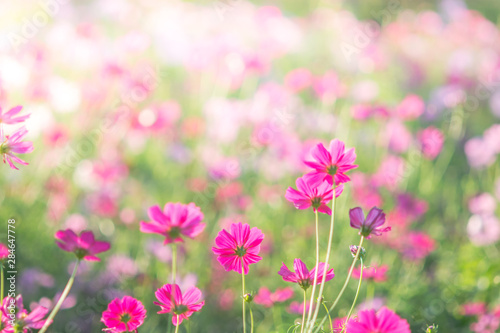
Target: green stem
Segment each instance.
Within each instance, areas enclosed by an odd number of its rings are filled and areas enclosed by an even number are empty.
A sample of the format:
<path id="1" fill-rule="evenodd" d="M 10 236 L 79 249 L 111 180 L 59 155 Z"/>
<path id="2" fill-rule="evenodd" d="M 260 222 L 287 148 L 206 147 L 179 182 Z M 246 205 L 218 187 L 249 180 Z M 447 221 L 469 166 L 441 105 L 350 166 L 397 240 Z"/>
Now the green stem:
<path id="1" fill-rule="evenodd" d="M 354 259 L 351 265 L 348 275 L 344 284 L 340 292 L 332 305 L 329 309 L 327 313 L 329 314 L 335 307 L 338 303 L 346 288 L 349 282 L 355 265 L 359 257 L 362 245 L 364 240 L 364 236 L 361 236 L 361 238 L 360 242 L 358 246 L 358 250 Z M 319 332 L 321 325 L 323 325 L 327 318 L 327 316 L 325 316 L 322 320 L 320 324 L 314 332 L 315 333 Z"/>
<path id="2" fill-rule="evenodd" d="M 251 325 L 251 333 L 255 332 L 254 331 L 254 321 L 252 309 L 252 306 L 249 306 L 250 313 Z"/>
<path id="3" fill-rule="evenodd" d="M 304 300 L 303 307 L 303 311 L 301 327 L 301 333 L 303 333 L 304 332 L 305 318 L 306 313 L 307 309 L 307 298 L 306 291 L 304 288 L 303 292 Z"/>
<path id="4" fill-rule="evenodd" d="M 363 273 L 363 259 L 360 259 L 361 263 L 360 277 L 357 290 L 356 293 L 353 303 L 347 316 L 346 323 L 348 322 L 353 310 L 357 300 L 360 290 L 362 281 Z"/>
<path id="5" fill-rule="evenodd" d="M 318 269 L 316 269 L 315 272 L 314 276 L 312 290 L 309 305 L 308 315 L 307 320 L 305 324 L 306 328 L 308 327 L 308 324 L 311 319 L 312 315 L 314 299 L 318 277 Z M 316 243 L 316 260 L 315 267 L 317 268 L 319 264 L 319 230 L 318 213 L 319 212 L 315 211 L 315 221 Z"/>
<path id="6" fill-rule="evenodd" d="M 0 286 L 0 304 L 3 304 L 4 292 L 4 270 L 3 263 L 0 263 L 0 280 L 1 278 Z M 2 315 L 2 314 L 0 310 L 0 320 Z"/>
<path id="7" fill-rule="evenodd" d="M 179 321 L 179 317 L 178 319 L 179 315 L 177 315 L 177 325 L 175 327 L 175 333 L 178 333 L 179 327 L 180 326 Z"/>
<path id="8" fill-rule="evenodd" d="M 328 313 L 328 309 L 325 303 L 323 301 L 322 303 L 327 313 L 330 323 L 330 331 L 333 332 L 333 322 L 329 312 Z"/>
<path id="9" fill-rule="evenodd" d="M 242 268 L 242 308 L 243 326 L 243 333 L 246 333 L 246 317 L 245 304 L 246 302 L 244 297 L 245 293 L 245 280 L 244 263 L 243 258 L 241 258 Z"/>
<path id="10" fill-rule="evenodd" d="M 320 306 L 322 301 L 322 296 L 326 280 L 327 266 L 329 262 L 331 249 L 333 240 L 334 225 L 335 219 L 335 203 L 336 199 L 335 192 L 335 183 L 332 187 L 333 191 L 332 206 L 330 230 L 329 236 L 326 256 L 323 274 L 317 300 L 317 304 L 316 308 L 314 312 L 314 316 L 309 324 L 310 328 L 311 332 L 318 315 Z"/>
<path id="11" fill-rule="evenodd" d="M 173 243 L 175 244 L 172 244 L 172 284 L 175 284 L 176 279 L 176 275 L 177 257 L 177 244 Z"/>
<path id="12" fill-rule="evenodd" d="M 80 261 L 80 259 L 78 259 L 75 264 L 74 269 L 70 278 L 59 299 L 54 308 L 48 317 L 44 325 L 40 331 L 38 332 L 41 333 L 45 333 L 48 328 L 51 324 L 55 316 L 59 310 L 67 296 L 74 282 Z"/>

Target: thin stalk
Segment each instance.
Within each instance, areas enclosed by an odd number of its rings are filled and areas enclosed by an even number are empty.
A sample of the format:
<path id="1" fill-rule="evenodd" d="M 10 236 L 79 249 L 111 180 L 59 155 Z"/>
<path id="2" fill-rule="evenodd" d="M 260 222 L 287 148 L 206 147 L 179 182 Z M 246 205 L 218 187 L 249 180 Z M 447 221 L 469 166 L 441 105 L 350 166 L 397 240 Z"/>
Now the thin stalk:
<path id="1" fill-rule="evenodd" d="M 353 303 L 347 316 L 346 323 L 348 322 L 353 310 L 357 300 L 360 290 L 362 281 L 363 273 L 363 259 L 361 259 L 361 264 L 360 277 L 357 290 L 356 293 Z"/>
<path id="2" fill-rule="evenodd" d="M 252 306 L 249 306 L 250 313 L 251 325 L 251 333 L 255 332 L 254 331 L 254 320 L 253 315 Z"/>
<path id="3" fill-rule="evenodd" d="M 318 269 L 315 270 L 315 271 L 312 289 L 309 306 L 308 315 L 307 320 L 305 324 L 306 328 L 308 327 L 308 324 L 311 319 L 312 315 L 314 299 L 315 292 L 318 278 Z M 316 241 L 316 262 L 315 267 L 318 267 L 319 263 L 319 228 L 318 215 L 318 211 L 315 211 L 315 219 Z"/>
<path id="4" fill-rule="evenodd" d="M 0 304 L 3 304 L 4 292 L 4 270 L 3 265 L 4 264 L 0 263 L 0 277 L 1 281 L 0 286 Z M 2 315 L 1 311 L 0 310 L 0 320 Z"/>
<path id="5" fill-rule="evenodd" d="M 179 327 L 180 326 L 179 323 L 179 315 L 177 315 L 177 324 L 175 328 L 175 333 L 178 333 Z"/>
<path id="6" fill-rule="evenodd" d="M 301 333 L 303 333 L 304 332 L 305 318 L 306 313 L 307 309 L 307 298 L 306 291 L 304 288 L 303 293 L 304 299 L 303 308 L 303 312 L 301 326 Z"/>
<path id="7" fill-rule="evenodd" d="M 80 261 L 79 259 L 78 259 L 75 265 L 74 269 L 70 278 L 67 284 L 64 289 L 62 294 L 59 299 L 54 308 L 48 317 L 44 325 L 40 331 L 38 332 L 41 333 L 45 333 L 48 328 L 51 324 L 55 316 L 59 310 L 67 296 L 74 282 Z"/>
<path id="8" fill-rule="evenodd" d="M 340 292 L 332 305 L 327 312 L 329 315 L 338 303 L 346 288 L 350 279 L 355 265 L 359 257 L 362 245 L 364 240 L 364 236 L 361 236 L 361 238 L 360 242 L 358 246 L 358 250 L 354 259 L 351 265 L 348 275 L 344 284 Z M 326 320 L 327 316 L 325 316 L 322 320 L 320 324 L 314 332 L 315 333 L 319 332 L 320 327 L 323 325 Z"/>
<path id="9" fill-rule="evenodd" d="M 174 243 L 172 246 L 172 284 L 175 284 L 176 279 L 176 275 L 177 257 L 177 245 Z"/>
<path id="10" fill-rule="evenodd" d="M 314 316 L 309 324 L 312 332 L 313 325 L 317 318 L 319 311 L 320 305 L 322 301 L 322 296 L 326 280 L 327 266 L 329 262 L 331 249 L 333 240 L 334 225 L 335 219 L 335 203 L 336 199 L 335 192 L 335 185 L 332 185 L 333 191 L 331 219 L 329 238 L 328 243 L 326 256 L 323 274 L 319 292 L 317 300 L 317 304 L 316 308 L 314 312 Z"/>
<path id="11" fill-rule="evenodd" d="M 244 263 L 243 258 L 241 258 L 242 268 L 242 308 L 243 326 L 243 333 L 246 333 L 246 317 L 245 304 L 246 302 L 244 297 L 245 293 L 245 280 Z"/>
<path id="12" fill-rule="evenodd" d="M 330 322 L 330 331 L 333 332 L 333 322 L 329 312 L 328 313 L 328 309 L 325 303 L 323 301 L 322 303 L 324 307 L 327 312 L 328 317 Z"/>

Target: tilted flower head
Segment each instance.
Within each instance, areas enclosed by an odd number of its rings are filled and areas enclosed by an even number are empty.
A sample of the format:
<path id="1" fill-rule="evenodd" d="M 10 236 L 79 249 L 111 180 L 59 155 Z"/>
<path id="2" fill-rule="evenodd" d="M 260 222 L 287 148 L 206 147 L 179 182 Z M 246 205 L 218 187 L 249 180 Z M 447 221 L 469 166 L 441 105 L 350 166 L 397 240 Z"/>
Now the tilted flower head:
<path id="1" fill-rule="evenodd" d="M 325 181 L 322 181 L 319 185 L 316 183 L 311 175 L 306 175 L 297 179 L 296 181 L 297 191 L 291 187 L 289 187 L 286 192 L 285 197 L 288 201 L 292 202 L 297 209 L 306 209 L 312 206 L 314 212 L 318 211 L 326 214 L 331 215 L 331 210 L 327 204 L 333 197 L 333 193 L 332 186 Z M 343 184 L 341 184 L 335 188 L 335 193 L 336 197 L 340 196 L 344 188 Z"/>
<path id="2" fill-rule="evenodd" d="M 8 111 L 6 113 L 2 113 L 2 109 L 0 106 L 0 123 L 7 124 L 14 124 L 23 122 L 30 117 L 30 114 L 29 114 L 22 116 L 17 116 L 17 114 L 21 111 L 23 107 L 21 106 L 17 106 L 13 108 L 12 108 Z"/>
<path id="3" fill-rule="evenodd" d="M 409 325 L 405 319 L 401 319 L 396 313 L 384 307 L 377 313 L 373 310 L 361 311 L 356 319 L 351 319 L 347 324 L 346 332 L 351 333 L 371 333 L 375 332 L 380 333 L 411 333 Z"/>
<path id="4" fill-rule="evenodd" d="M 100 259 L 94 255 L 107 251 L 110 247 L 110 243 L 102 241 L 96 241 L 92 231 L 84 231 L 78 236 L 70 229 L 57 231 L 55 235 L 57 245 L 62 249 L 69 252 L 73 252 L 77 257 L 79 259 L 83 259 L 89 261 L 100 261 Z"/>
<path id="5" fill-rule="evenodd" d="M 233 270 L 241 274 L 242 272 L 242 264 L 244 269 L 244 274 L 248 274 L 250 264 L 256 263 L 262 259 L 258 254 L 260 251 L 260 245 L 264 239 L 264 235 L 257 227 L 251 228 L 248 224 L 244 224 L 240 223 L 233 223 L 230 227 L 230 232 L 226 231 L 225 229 L 221 230 L 215 240 L 216 247 L 212 247 L 212 251 L 217 255 L 218 255 L 217 260 L 223 265 L 225 270 L 229 271 Z"/>
<path id="6" fill-rule="evenodd" d="M 200 290 L 194 286 L 189 288 L 183 295 L 181 290 L 177 284 L 167 284 L 156 291 L 155 295 L 159 302 L 154 302 L 154 304 L 162 307 L 158 314 L 167 313 L 172 314 L 172 321 L 175 326 L 180 325 L 184 319 L 188 319 L 194 312 L 200 311 L 204 304 L 204 301 L 200 301 L 202 294 Z"/>
<path id="7" fill-rule="evenodd" d="M 350 251 L 353 257 L 354 258 L 355 258 L 358 251 L 359 247 L 355 245 L 350 245 Z M 361 247 L 358 258 L 358 260 L 365 260 L 366 254 L 366 249 L 365 251 L 364 247 Z"/>
<path id="8" fill-rule="evenodd" d="M 283 262 L 278 274 L 284 279 L 282 280 L 295 283 L 298 283 L 300 287 L 306 290 L 312 285 L 314 284 L 314 278 L 316 270 L 318 270 L 317 284 L 320 284 L 325 270 L 325 263 L 318 263 L 318 266 L 309 271 L 304 263 L 300 259 L 296 258 L 294 261 L 294 268 L 295 272 L 291 272 Z M 329 266 L 326 263 L 326 276 L 325 281 L 331 280 L 335 275 L 333 269 L 328 270 Z"/>
<path id="9" fill-rule="evenodd" d="M 24 308 L 22 296 L 18 295 L 15 299 L 9 296 L 3 299 L 1 313 L 2 311 L 2 333 L 21 332 L 25 333 L 29 332 L 33 329 L 41 329 L 47 320 L 43 319 L 49 311 L 48 309 L 42 306 L 38 306 L 30 313 Z M 6 324 L 3 320 L 4 317 L 9 319 Z M 14 317 L 9 316 L 14 313 Z"/>
<path id="10" fill-rule="evenodd" d="M 315 161 L 303 161 L 306 165 L 316 170 L 310 173 L 313 178 L 313 182 L 320 183 L 325 180 L 330 184 L 337 184 L 349 182 L 350 178 L 345 173 L 348 171 L 358 167 L 354 163 L 356 156 L 354 148 L 346 150 L 344 142 L 337 139 L 335 139 L 330 142 L 329 150 L 326 149 L 322 143 L 317 144 L 312 150 L 311 153 Z"/>
<path id="11" fill-rule="evenodd" d="M 103 312 L 101 320 L 109 329 L 106 331 L 117 332 L 130 332 L 135 330 L 142 325 L 146 316 L 146 310 L 141 302 L 129 296 L 125 296 L 121 299 L 117 298 L 110 302 L 106 311 Z"/>
<path id="12" fill-rule="evenodd" d="M 205 223 L 199 223 L 203 220 L 204 216 L 199 207 L 198 207 L 193 203 L 186 204 L 176 203 L 167 203 L 162 211 L 159 206 L 153 206 L 148 209 L 148 214 L 152 221 L 148 222 L 140 221 L 140 231 L 146 233 L 156 233 L 165 236 L 164 244 L 183 242 L 182 236 L 193 238 L 201 233 L 205 227 Z"/>
<path id="13" fill-rule="evenodd" d="M 359 234 L 367 238 L 367 239 L 371 238 L 371 235 L 380 236 L 383 232 L 387 232 L 391 230 L 391 227 L 387 227 L 382 229 L 381 226 L 386 222 L 385 213 L 380 209 L 374 206 L 369 212 L 365 219 L 363 211 L 360 207 L 355 207 L 357 208 L 350 209 L 349 213 L 350 219 L 350 226 L 360 230 Z"/>
<path id="14" fill-rule="evenodd" d="M 17 170 L 19 169 L 12 163 L 15 162 L 24 165 L 28 165 L 28 163 L 13 154 L 21 154 L 30 153 L 34 150 L 32 142 L 28 141 L 21 141 L 28 132 L 25 127 L 22 127 L 11 135 L 7 135 L 4 142 L 0 144 L 0 155 L 2 155 L 4 163 L 8 163 L 11 168 Z"/>

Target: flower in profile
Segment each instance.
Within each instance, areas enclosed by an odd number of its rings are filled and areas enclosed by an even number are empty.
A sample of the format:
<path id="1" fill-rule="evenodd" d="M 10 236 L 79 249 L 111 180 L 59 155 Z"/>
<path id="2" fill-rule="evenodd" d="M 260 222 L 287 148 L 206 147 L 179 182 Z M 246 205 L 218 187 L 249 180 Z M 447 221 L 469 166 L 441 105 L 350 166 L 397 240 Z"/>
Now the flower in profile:
<path id="1" fill-rule="evenodd" d="M 140 221 L 140 231 L 146 233 L 156 233 L 165 236 L 164 244 L 183 242 L 182 236 L 184 236 L 192 239 L 203 231 L 205 227 L 205 223 L 200 223 L 203 219 L 204 216 L 199 207 L 198 207 L 193 203 L 186 204 L 176 203 L 167 203 L 162 211 L 160 207 L 156 205 L 149 208 L 148 214 L 152 221 L 148 222 Z"/>
<path id="2" fill-rule="evenodd" d="M 329 150 L 326 149 L 322 143 L 318 144 L 310 151 L 314 161 L 303 161 L 307 165 L 315 170 L 309 174 L 313 177 L 313 181 L 319 184 L 325 180 L 331 185 L 335 182 L 335 184 L 345 183 L 351 180 L 345 173 L 348 171 L 358 167 L 354 163 L 356 156 L 354 148 L 346 150 L 344 142 L 337 139 L 335 139 L 330 142 Z"/>
<path id="3" fill-rule="evenodd" d="M 354 319 L 349 320 L 346 327 L 346 331 L 350 333 L 370 333 L 374 332 L 381 333 L 411 333 L 409 325 L 406 320 L 401 318 L 394 312 L 384 307 L 378 312 L 372 309 L 372 310 L 361 311 L 358 315 L 356 320 Z"/>
<path id="4" fill-rule="evenodd" d="M 250 264 L 256 263 L 262 259 L 258 254 L 260 251 L 260 245 L 264 238 L 264 234 L 257 227 L 251 228 L 248 224 L 239 223 L 233 223 L 230 227 L 230 232 L 226 231 L 225 229 L 221 230 L 215 240 L 216 247 L 212 247 L 212 251 L 218 256 L 217 259 L 227 272 L 233 270 L 241 274 L 242 272 L 242 265 L 243 267 L 244 274 L 248 274 Z"/>
<path id="5" fill-rule="evenodd" d="M 110 247 L 110 243 L 102 241 L 96 241 L 92 231 L 84 231 L 78 236 L 70 229 L 57 231 L 55 235 L 57 245 L 63 250 L 69 252 L 73 252 L 79 260 L 83 259 L 89 261 L 100 261 L 100 259 L 94 255 L 107 251 Z"/>
<path id="6" fill-rule="evenodd" d="M 273 306 L 276 303 L 280 303 L 284 302 L 293 297 L 294 292 L 292 288 L 289 287 L 276 289 L 276 291 L 272 293 L 269 289 L 265 287 L 261 287 L 258 292 L 254 297 L 253 301 L 257 304 L 263 305 L 263 306 L 268 308 Z"/>
<path id="7" fill-rule="evenodd" d="M 30 114 L 29 114 L 22 116 L 18 116 L 17 114 L 21 111 L 23 107 L 21 106 L 17 106 L 13 108 L 12 108 L 8 111 L 2 114 L 2 109 L 0 106 L 0 123 L 7 124 L 14 124 L 23 122 L 30 117 Z"/>
<path id="8" fill-rule="evenodd" d="M 121 299 L 117 298 L 110 302 L 106 311 L 103 312 L 101 320 L 111 332 L 115 333 L 120 332 L 132 332 L 142 325 L 146 316 L 146 310 L 141 302 L 129 296 L 125 296 Z"/>
<path id="9" fill-rule="evenodd" d="M 278 273 L 283 279 L 285 281 L 296 283 L 302 288 L 306 290 L 312 285 L 314 284 L 314 280 L 315 272 L 318 271 L 317 284 L 320 284 L 325 270 L 325 263 L 319 263 L 318 266 L 309 271 L 304 263 L 300 259 L 296 258 L 293 265 L 295 272 L 290 271 L 287 266 L 283 263 Z M 326 264 L 326 276 L 325 281 L 330 281 L 335 275 L 334 270 L 329 268 L 328 264 Z"/>
<path id="10" fill-rule="evenodd" d="M 297 209 L 306 209 L 312 206 L 314 212 L 318 211 L 319 212 L 331 215 L 331 210 L 327 204 L 333 198 L 333 190 L 331 185 L 324 181 L 317 185 L 309 174 L 302 177 L 297 178 L 296 182 L 297 190 L 289 187 L 286 192 L 285 197 L 288 201 L 292 202 Z M 335 188 L 335 193 L 336 197 L 340 196 L 344 188 L 343 184 L 341 184 Z"/>
<path id="11" fill-rule="evenodd" d="M 2 155 L 4 163 L 8 163 L 11 168 L 17 170 L 19 169 L 12 163 L 14 162 L 18 163 L 22 165 L 28 165 L 28 163 L 13 154 L 21 154 L 30 153 L 34 150 L 32 142 L 28 141 L 21 141 L 26 134 L 28 133 L 27 129 L 23 126 L 11 135 L 6 135 L 4 142 L 0 144 L 0 155 Z"/>
<path id="12" fill-rule="evenodd" d="M 29 332 L 33 329 L 41 329 L 47 320 L 43 319 L 49 311 L 48 309 L 42 306 L 38 306 L 30 313 L 24 308 L 22 295 L 18 295 L 15 299 L 9 296 L 3 299 L 1 311 L 2 313 L 2 326 L 3 328 L 2 333 L 8 333 L 21 332 L 25 333 Z M 15 311 L 15 316 L 11 317 L 12 312 L 9 311 L 14 307 Z M 3 318 L 8 318 L 8 322 L 4 322 Z"/>
<path id="13" fill-rule="evenodd" d="M 180 325 L 184 319 L 188 319 L 194 312 L 200 311 L 204 304 L 204 301 L 200 301 L 202 294 L 200 290 L 192 285 L 183 295 L 180 288 L 177 284 L 166 284 L 156 291 L 155 295 L 159 302 L 154 301 L 154 304 L 162 307 L 158 314 L 167 313 L 172 314 L 172 321 L 175 326 Z"/>
<path id="14" fill-rule="evenodd" d="M 371 280 L 378 283 L 383 282 L 387 280 L 387 277 L 388 265 L 384 265 L 378 266 L 377 264 L 373 264 L 369 267 L 367 267 L 363 269 L 363 280 L 368 279 L 366 280 Z M 360 268 L 354 268 L 352 274 L 353 278 L 359 279 L 361 271 Z"/>
<path id="15" fill-rule="evenodd" d="M 355 207 L 357 208 L 350 209 L 349 213 L 350 219 L 350 226 L 356 229 L 360 229 L 359 234 L 369 239 L 371 238 L 371 235 L 380 236 L 383 232 L 387 232 L 391 230 L 391 227 L 387 227 L 382 229 L 381 227 L 385 222 L 385 213 L 380 209 L 374 206 L 369 212 L 365 219 L 363 211 L 360 207 Z"/>

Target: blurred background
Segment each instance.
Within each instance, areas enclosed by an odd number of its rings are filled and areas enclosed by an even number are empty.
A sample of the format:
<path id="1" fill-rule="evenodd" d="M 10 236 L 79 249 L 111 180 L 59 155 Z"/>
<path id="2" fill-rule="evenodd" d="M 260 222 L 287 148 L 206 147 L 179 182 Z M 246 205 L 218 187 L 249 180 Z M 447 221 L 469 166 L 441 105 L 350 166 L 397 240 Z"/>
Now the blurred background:
<path id="1" fill-rule="evenodd" d="M 139 221 L 148 221 L 147 207 L 168 202 L 195 202 L 205 214 L 206 231 L 195 240 L 188 240 L 180 249 L 179 276 L 183 288 L 196 284 L 203 292 L 207 304 L 180 331 L 199 332 L 240 332 L 239 274 L 223 271 L 210 249 L 218 231 L 232 222 L 241 220 L 259 228 L 266 234 L 260 263 L 252 266 L 246 282 L 249 289 L 293 287 L 294 297 L 269 307 L 253 304 L 257 332 L 285 332 L 300 315 L 301 291 L 277 276 L 282 261 L 290 267 L 298 256 L 310 267 L 314 264 L 314 216 L 311 211 L 297 211 L 283 195 L 307 169 L 302 163 L 314 144 L 337 138 L 356 148 L 358 168 L 350 173 L 352 180 L 338 200 L 332 262 L 337 277 L 325 287 L 326 300 L 333 300 L 343 283 L 352 259 L 348 246 L 358 242 L 357 232 L 349 227 L 348 210 L 355 206 L 384 208 L 393 231 L 386 236 L 366 242 L 367 266 L 379 268 L 380 277 L 363 284 L 358 309 L 388 306 L 411 324 L 412 332 L 422 332 L 433 322 L 447 332 L 497 332 L 500 324 L 500 224 L 499 220 L 500 168 L 497 157 L 500 152 L 500 2 L 488 1 L 246 1 L 60 0 L 0 2 L 0 106 L 4 111 L 22 104 L 34 152 L 21 157 L 31 164 L 16 171 L 3 164 L 0 179 L 0 241 L 7 242 L 7 219 L 16 218 L 18 290 L 27 306 L 52 306 L 70 275 L 74 256 L 58 249 L 53 236 L 58 229 L 93 230 L 99 238 L 113 244 L 100 263 L 83 264 L 69 298 L 53 324 L 53 332 L 100 332 L 104 327 L 99 321 L 110 300 L 128 294 L 142 301 L 149 313 L 141 332 L 166 332 L 171 322 L 167 315 L 157 315 L 153 292 L 169 280 L 171 253 L 160 236 L 139 233 Z M 357 280 L 352 282 L 332 318 L 346 316 L 354 296 Z M 326 250 L 329 218 L 321 215 L 322 253 Z M 17 127 L 11 125 L 3 129 L 9 134 Z"/>

